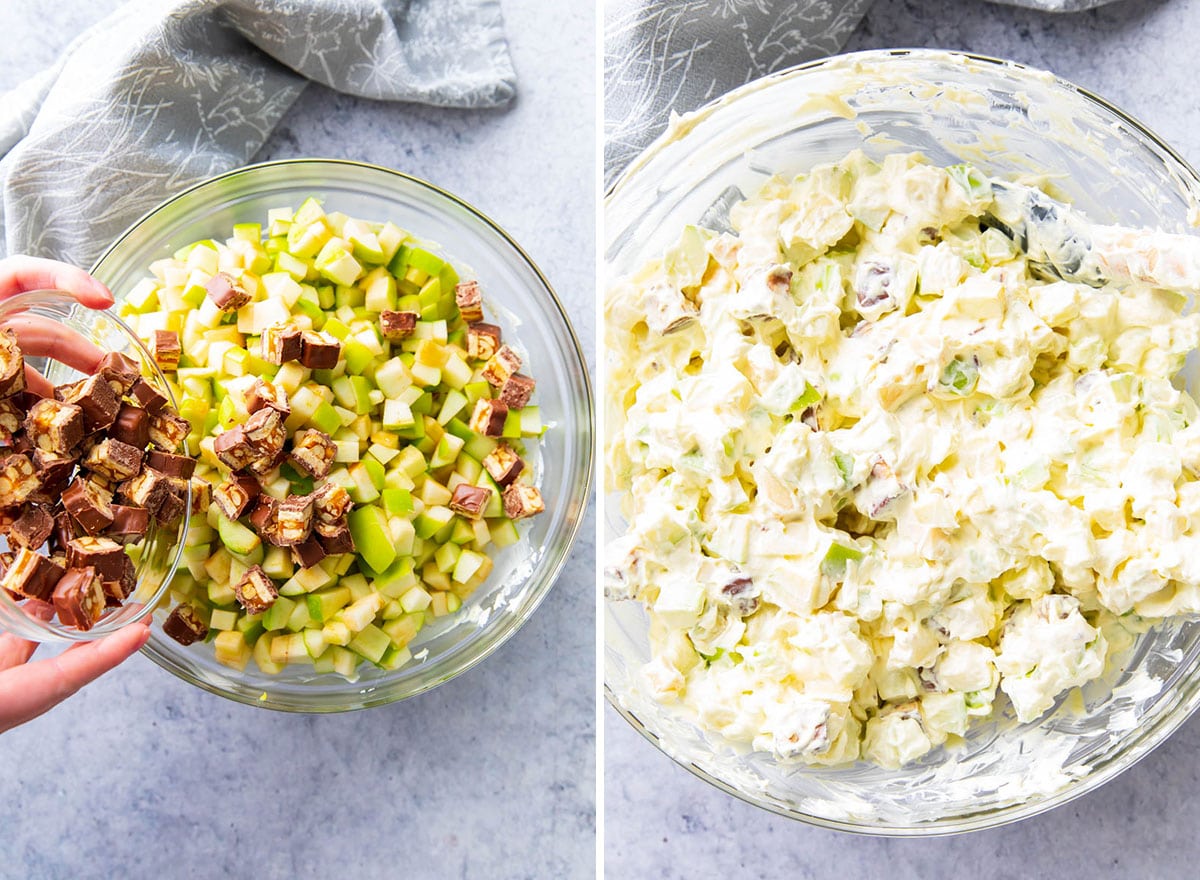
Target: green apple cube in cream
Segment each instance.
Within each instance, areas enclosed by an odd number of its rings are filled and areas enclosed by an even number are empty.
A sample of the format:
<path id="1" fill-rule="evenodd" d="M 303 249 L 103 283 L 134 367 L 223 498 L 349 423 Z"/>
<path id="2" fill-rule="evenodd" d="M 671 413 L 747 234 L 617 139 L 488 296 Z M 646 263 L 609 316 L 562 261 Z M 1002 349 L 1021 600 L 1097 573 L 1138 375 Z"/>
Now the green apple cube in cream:
<path id="1" fill-rule="evenodd" d="M 647 689 L 713 731 L 784 759 L 831 765 L 862 759 L 890 768 L 914 761 L 1009 703 L 1020 722 L 1038 719 L 1066 691 L 1102 676 L 1112 648 L 1163 616 L 1200 611 L 1200 427 L 1196 403 L 1172 381 L 1200 337 L 1200 316 L 1183 314 L 1187 294 L 1200 288 L 1200 240 L 1152 231 L 1095 226 L 1035 188 L 988 178 L 972 167 L 937 168 L 916 155 L 892 155 L 878 164 L 858 153 L 795 178 L 776 178 L 730 210 L 730 233 L 689 226 L 661 258 L 611 285 L 606 301 L 609 400 L 607 466 L 629 528 L 606 549 L 606 594 L 642 601 L 649 611 L 652 658 L 642 672 Z"/>
<path id="2" fill-rule="evenodd" d="M 543 510 L 528 459 L 543 431 L 532 379 L 499 326 L 485 322 L 482 287 L 393 223 L 368 222 L 328 211 L 311 198 L 298 208 L 270 210 L 266 223 L 238 223 L 229 239 L 198 241 L 151 265 L 152 274 L 124 296 L 120 312 L 157 355 L 189 427 L 187 450 L 198 459 L 193 486 L 196 510 L 186 537 L 182 570 L 172 582 L 167 632 L 189 642 L 208 636 L 218 661 L 242 671 L 252 659 L 263 673 L 275 673 L 296 662 L 353 679 L 362 661 L 393 670 L 413 659 L 409 647 L 427 621 L 455 613 L 493 570 L 492 552 L 518 542 L 517 520 Z"/>

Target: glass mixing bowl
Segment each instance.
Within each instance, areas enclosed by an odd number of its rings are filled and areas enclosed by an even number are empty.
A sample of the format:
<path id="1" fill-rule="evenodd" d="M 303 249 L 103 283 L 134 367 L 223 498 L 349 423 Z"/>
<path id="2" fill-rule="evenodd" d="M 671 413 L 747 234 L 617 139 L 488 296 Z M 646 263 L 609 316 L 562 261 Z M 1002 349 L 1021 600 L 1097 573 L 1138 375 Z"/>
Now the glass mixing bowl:
<path id="1" fill-rule="evenodd" d="M 551 587 L 570 550 L 583 517 L 589 490 L 592 455 L 592 401 L 585 360 L 566 314 L 546 279 L 525 252 L 495 223 L 463 201 L 423 181 L 389 169 L 349 161 L 302 159 L 252 165 L 205 181 L 174 196 L 139 220 L 101 256 L 91 271 L 121 299 L 139 279 L 149 274 L 149 264 L 198 239 L 228 237 L 234 223 L 264 221 L 269 208 L 296 207 L 310 195 L 322 200 L 326 209 L 369 220 L 391 221 L 419 237 L 479 279 L 490 307 L 509 338 L 525 349 L 529 373 L 538 379 L 537 401 L 548 429 L 541 443 L 540 461 L 532 461 L 547 511 L 520 526 L 522 540 L 494 555 L 495 571 L 458 613 L 440 618 L 425 628 L 410 647 L 416 657 L 408 665 L 388 673 L 364 663 L 355 683 L 333 675 L 316 675 L 310 666 L 290 666 L 277 676 L 264 675 L 252 665 L 241 673 L 215 662 L 211 645 L 180 646 L 155 627 L 145 651 L 160 666 L 203 689 L 252 705 L 289 711 L 336 712 L 384 704 L 421 693 L 460 674 L 494 651 L 528 619 Z M 160 624 L 168 609 L 159 609 L 155 619 Z"/>
<path id="2" fill-rule="evenodd" d="M 1199 219 L 1200 178 L 1180 157 L 1135 119 L 1086 91 L 1046 73 L 1004 61 L 941 51 L 862 52 L 806 65 L 748 84 L 681 120 L 631 165 L 605 200 L 605 261 L 610 282 L 660 255 L 686 224 L 720 216 L 732 201 L 756 191 L 770 175 L 801 172 L 860 148 L 875 158 L 897 151 L 919 150 L 936 163 L 972 162 L 994 176 L 1047 175 L 1057 194 L 1075 202 L 1094 222 L 1156 227 L 1182 233 Z M 1200 624 L 1173 618 L 1145 634 L 1097 680 L 1034 723 L 1018 724 L 1010 708 L 972 728 L 963 746 L 936 750 L 912 765 L 893 772 L 863 763 L 831 769 L 780 764 L 707 733 L 642 692 L 638 670 L 649 659 L 646 616 L 638 602 L 605 602 L 605 682 L 609 701 L 645 736 L 684 767 L 731 794 L 783 815 L 837 829 L 898 836 L 937 835 L 995 826 L 1039 813 L 1093 789 L 1135 763 L 1183 723 L 1200 701 Z M 608 495 L 604 523 L 609 541 L 623 532 L 616 495 Z M 1194 356 L 1184 373 L 1193 394 L 1197 376 Z"/>

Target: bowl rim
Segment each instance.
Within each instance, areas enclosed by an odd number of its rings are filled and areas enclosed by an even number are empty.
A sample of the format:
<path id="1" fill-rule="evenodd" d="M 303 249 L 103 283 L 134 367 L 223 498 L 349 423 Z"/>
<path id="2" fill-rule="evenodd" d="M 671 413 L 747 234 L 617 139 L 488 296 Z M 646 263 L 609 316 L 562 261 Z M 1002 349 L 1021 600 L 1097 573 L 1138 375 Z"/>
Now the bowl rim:
<path id="1" fill-rule="evenodd" d="M 95 272 L 139 227 L 161 211 L 196 192 L 230 178 L 280 166 L 327 165 L 361 169 L 393 176 L 431 191 L 461 207 L 495 233 L 521 258 L 537 279 L 553 305 L 571 343 L 564 353 L 577 361 L 584 395 L 582 402 L 586 417 L 576 429 L 586 431 L 591 441 L 581 444 L 585 451 L 579 492 L 584 504 L 565 530 L 562 551 L 547 572 L 544 585 L 531 599 L 520 615 L 509 619 L 507 626 L 477 654 L 465 658 L 447 672 L 405 693 L 379 693 L 348 706 L 302 706 L 258 698 L 247 693 L 226 691 L 204 677 L 187 673 L 183 668 L 146 646 L 140 650 L 159 666 L 183 680 L 208 692 L 242 704 L 293 714 L 331 714 L 362 710 L 410 699 L 462 675 L 492 655 L 526 624 L 556 584 L 574 548 L 585 519 L 595 463 L 594 394 L 587 360 L 567 312 L 553 287 L 532 257 L 491 217 L 464 199 L 424 179 L 383 165 L 347 159 L 314 157 L 298 157 L 247 164 L 212 176 L 192 184 L 159 202 L 130 224 L 92 263 L 89 272 Z"/>
<path id="2" fill-rule="evenodd" d="M 1069 780 L 1061 789 L 1047 796 L 963 816 L 945 817 L 921 824 L 874 826 L 861 822 L 832 819 L 805 813 L 763 800 L 728 783 L 703 768 L 665 748 L 660 739 L 621 700 L 602 672 L 605 697 L 609 705 L 660 752 L 701 780 L 746 803 L 774 814 L 814 826 L 869 837 L 911 838 L 946 837 L 1004 826 L 1048 812 L 1096 789 L 1132 767 L 1176 732 L 1200 706 L 1200 679 L 1194 682 L 1190 693 L 1183 689 L 1175 708 L 1165 710 L 1159 720 L 1129 738 L 1120 754 L 1095 772 Z M 1055 88 L 1071 92 L 1128 126 L 1158 152 L 1175 163 L 1179 172 L 1200 190 L 1200 173 L 1149 126 L 1094 92 L 1042 68 L 975 52 L 920 48 L 891 48 L 842 53 L 798 64 L 758 78 L 718 96 L 680 118 L 691 128 L 747 95 L 816 70 L 847 65 L 858 61 L 885 64 L 897 59 L 938 62 L 962 60 L 986 65 L 984 73 L 999 70 L 1051 81 Z M 606 192 L 601 206 L 606 213 L 635 179 L 667 146 L 677 142 L 672 123 L 624 168 Z M 609 239 L 600 244 L 603 258 Z"/>

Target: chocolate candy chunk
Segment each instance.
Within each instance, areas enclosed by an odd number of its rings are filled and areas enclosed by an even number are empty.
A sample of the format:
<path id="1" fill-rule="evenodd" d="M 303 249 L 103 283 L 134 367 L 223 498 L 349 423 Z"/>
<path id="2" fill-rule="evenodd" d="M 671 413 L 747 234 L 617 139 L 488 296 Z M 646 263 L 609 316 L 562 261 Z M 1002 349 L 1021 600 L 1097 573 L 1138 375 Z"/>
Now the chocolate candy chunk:
<path id="1" fill-rule="evenodd" d="M 277 325 L 264 329 L 261 338 L 261 353 L 264 360 L 272 364 L 281 365 L 286 362 L 297 360 L 301 357 L 303 348 L 302 337 L 302 331 L 298 328 L 285 325 Z"/>
<path id="2" fill-rule="evenodd" d="M 321 562 L 326 556 L 327 552 L 316 535 L 311 535 L 308 539 L 302 543 L 291 547 L 291 555 L 294 562 L 302 568 L 311 568 Z"/>
<path id="3" fill-rule="evenodd" d="M 61 386 L 63 402 L 77 405 L 82 409 L 84 417 L 84 433 L 91 433 L 109 428 L 114 421 L 120 408 L 120 402 L 107 381 L 101 375 L 95 375 L 68 386 Z"/>
<path id="4" fill-rule="evenodd" d="M 515 372 L 507 379 L 503 385 L 498 399 L 510 409 L 520 409 L 527 405 L 532 395 L 536 384 L 534 379 Z"/>
<path id="5" fill-rule="evenodd" d="M 136 589 L 137 584 L 135 567 L 128 555 L 123 554 L 123 560 L 119 577 L 112 580 L 106 580 L 102 574 L 102 587 L 105 595 L 106 603 L 109 607 L 118 607 L 130 598 Z"/>
<path id="6" fill-rule="evenodd" d="M 512 484 L 503 493 L 503 503 L 506 516 L 514 520 L 534 515 L 545 510 L 541 493 L 536 487 L 517 484 Z"/>
<path id="7" fill-rule="evenodd" d="M 13 332 L 6 328 L 0 330 L 0 398 L 7 398 L 25 390 L 26 384 L 23 355 Z"/>
<path id="8" fill-rule="evenodd" d="M 485 380 L 495 387 L 502 387 L 509 378 L 521 368 L 522 361 L 515 351 L 506 345 L 502 345 L 483 367 L 481 374 Z"/>
<path id="9" fill-rule="evenodd" d="M 24 423 L 24 428 L 33 443 L 34 448 L 64 457 L 84 438 L 84 414 L 79 406 L 47 398 L 38 401 L 29 411 Z"/>
<path id="10" fill-rule="evenodd" d="M 207 480 L 194 476 L 190 478 L 191 496 L 191 514 L 196 515 L 204 514 L 212 502 L 212 486 Z"/>
<path id="11" fill-rule="evenodd" d="M 333 369 L 336 365 L 340 355 L 341 345 L 337 340 L 314 332 L 305 331 L 301 338 L 302 347 L 301 354 L 299 359 L 302 365 L 314 369 Z"/>
<path id="12" fill-rule="evenodd" d="M 234 471 L 242 470 L 259 457 L 259 453 L 249 441 L 242 426 L 238 425 L 216 436 L 213 445 L 214 452 L 218 460 Z"/>
<path id="13" fill-rule="evenodd" d="M 11 562 L 0 581 L 0 586 L 19 596 L 47 601 L 51 598 L 55 587 L 65 570 L 47 557 L 27 548 L 20 548 L 15 553 Z"/>
<path id="14" fill-rule="evenodd" d="M 12 528 L 21 516 L 24 508 L 18 507 L 13 508 L 0 508 L 0 534 L 8 535 Z"/>
<path id="15" fill-rule="evenodd" d="M 291 496 L 278 503 L 274 519 L 273 533 L 274 543 L 278 546 L 295 546 L 306 541 L 311 534 L 314 503 L 312 495 Z"/>
<path id="16" fill-rule="evenodd" d="M 293 438 L 293 447 L 288 459 L 295 467 L 316 479 L 321 479 L 328 475 L 336 452 L 336 447 L 329 435 L 315 429 L 308 429 L 297 432 Z"/>
<path id="17" fill-rule="evenodd" d="M 129 393 L 139 406 L 151 414 L 158 413 L 168 402 L 166 396 L 143 378 L 138 378 L 133 385 Z"/>
<path id="18" fill-rule="evenodd" d="M 221 311 L 226 312 L 234 311 L 251 302 L 252 295 L 247 291 L 230 275 L 224 272 L 217 272 L 206 285 L 206 292 L 208 297 Z"/>
<path id="19" fill-rule="evenodd" d="M 276 410 L 284 420 L 289 416 L 291 411 L 286 392 L 274 384 L 264 379 L 259 379 L 252 387 L 246 399 L 248 412 L 252 414 L 264 408 L 270 408 Z"/>
<path id="20" fill-rule="evenodd" d="M 122 577 L 126 561 L 131 561 L 122 545 L 107 537 L 82 536 L 69 541 L 65 546 L 67 565 L 73 568 L 93 567 L 98 572 L 102 580 L 118 580 Z"/>
<path id="21" fill-rule="evenodd" d="M 63 503 L 65 508 L 75 522 L 89 535 L 98 535 L 112 524 L 111 495 L 105 497 L 107 493 L 94 482 L 77 477 L 63 494 Z"/>
<path id="22" fill-rule="evenodd" d="M 482 515 L 485 508 L 492 494 L 492 489 L 478 487 L 463 483 L 455 488 L 449 504 L 450 509 L 465 516 L 470 519 L 479 519 Z"/>
<path id="23" fill-rule="evenodd" d="M 177 494 L 172 493 L 165 498 L 154 515 L 156 520 L 164 526 L 175 525 L 187 508 L 187 502 Z"/>
<path id="24" fill-rule="evenodd" d="M 119 352 L 109 352 L 102 358 L 96 372 L 107 381 L 115 396 L 119 398 L 130 392 L 136 381 L 142 377 L 138 363 L 128 356 Z"/>
<path id="25" fill-rule="evenodd" d="M 352 501 L 346 489 L 333 483 L 326 483 L 312 493 L 311 497 L 315 514 L 319 521 L 327 523 L 338 523 L 344 520 L 352 506 Z"/>
<path id="26" fill-rule="evenodd" d="M 8 533 L 9 544 L 34 550 L 39 548 L 48 541 L 54 531 L 54 518 L 46 508 L 40 505 L 30 504 L 25 507 L 21 515 L 13 524 Z"/>
<path id="27" fill-rule="evenodd" d="M 470 418 L 469 427 L 473 430 L 485 436 L 501 437 L 507 416 L 508 407 L 499 400 L 479 399 Z"/>
<path id="28" fill-rule="evenodd" d="M 150 512 L 144 508 L 111 504 L 112 524 L 102 533 L 107 537 L 121 544 L 136 543 L 145 537 L 149 528 Z"/>
<path id="29" fill-rule="evenodd" d="M 20 431 L 14 434 L 11 445 L 11 451 L 21 453 L 33 453 L 34 447 L 23 427 Z"/>
<path id="30" fill-rule="evenodd" d="M 261 490 L 257 481 L 253 476 L 242 474 L 235 474 L 214 489 L 212 495 L 212 501 L 227 519 L 235 521 L 241 517 L 260 494 Z"/>
<path id="31" fill-rule="evenodd" d="M 170 330 L 155 330 L 153 335 L 149 342 L 149 349 L 156 363 L 164 372 L 177 370 L 181 355 L 181 345 L 178 333 Z"/>
<path id="32" fill-rule="evenodd" d="M 150 415 L 149 430 L 150 442 L 161 450 L 173 453 L 177 451 L 186 439 L 191 430 L 190 422 L 174 413 L 164 409 Z"/>
<path id="33" fill-rule="evenodd" d="M 277 589 L 273 581 L 260 566 L 254 565 L 247 570 L 240 581 L 234 587 L 236 599 L 248 614 L 256 614 L 264 612 L 274 604 L 278 594 Z"/>
<path id="34" fill-rule="evenodd" d="M 145 449 L 149 442 L 149 422 L 150 416 L 147 410 L 140 407 L 124 404 L 120 408 L 109 432 L 111 438 L 140 449 Z"/>
<path id="35" fill-rule="evenodd" d="M 317 529 L 319 530 L 318 539 L 326 554 L 331 555 L 336 555 L 354 552 L 355 547 L 352 535 L 347 525 L 341 524 L 332 527 L 317 523 Z"/>
<path id="36" fill-rule="evenodd" d="M 90 630 L 103 614 L 106 602 L 100 578 L 94 568 L 68 568 L 56 585 L 52 595 L 53 603 L 61 623 L 84 631 Z"/>
<path id="37" fill-rule="evenodd" d="M 121 481 L 129 479 L 137 475 L 142 467 L 144 453 L 141 449 L 110 437 L 106 437 L 93 447 L 84 458 L 82 464 L 85 468 L 114 481 Z"/>
<path id="38" fill-rule="evenodd" d="M 41 484 L 33 462 L 25 453 L 14 453 L 0 460 L 0 506 L 5 508 L 18 507 L 40 488 Z"/>
<path id="39" fill-rule="evenodd" d="M 482 463 L 485 470 L 501 488 L 505 488 L 517 478 L 524 469 L 524 462 L 507 443 L 501 442 L 496 448 L 485 456 Z"/>
<path id="40" fill-rule="evenodd" d="M 64 551 L 68 543 L 77 536 L 78 528 L 65 509 L 54 516 L 54 531 L 52 537 L 52 546 L 57 551 Z"/>
<path id="41" fill-rule="evenodd" d="M 263 540 L 274 543 L 272 539 L 276 510 L 279 503 L 273 498 L 263 494 L 257 500 L 248 517 L 248 523 Z"/>
<path id="42" fill-rule="evenodd" d="M 181 604 L 174 609 L 163 623 L 163 629 L 164 633 L 182 645 L 187 646 L 205 638 L 208 633 L 208 627 L 198 613 L 191 605 Z"/>
<path id="43" fill-rule="evenodd" d="M 242 427 L 246 438 L 255 451 L 255 460 L 273 460 L 282 451 L 287 439 L 287 431 L 280 413 L 272 408 L 263 408 L 252 414 Z"/>
<path id="44" fill-rule="evenodd" d="M 25 414 L 11 398 L 0 399 L 0 443 L 7 445 L 12 444 L 14 435 L 21 430 Z"/>
<path id="45" fill-rule="evenodd" d="M 145 465 L 169 476 L 185 480 L 189 480 L 194 473 L 196 464 L 195 460 L 189 457 L 156 450 L 152 450 L 145 455 Z"/>
<path id="46" fill-rule="evenodd" d="M 384 338 L 390 340 L 399 340 L 408 337 L 414 332 L 416 323 L 419 318 L 418 312 L 385 310 L 380 313 L 380 329 Z"/>
<path id="47" fill-rule="evenodd" d="M 157 516 L 166 499 L 174 494 L 167 477 L 151 468 L 145 468 L 134 477 L 120 484 L 117 491 L 129 504 L 147 509 L 151 515 Z M 89 530 L 89 534 L 97 533 Z"/>
<path id="48" fill-rule="evenodd" d="M 467 352 L 469 357 L 476 360 L 488 360 L 494 356 L 501 344 L 501 327 L 491 324 L 478 322 L 471 324 L 468 328 L 467 343 Z"/>
<path id="49" fill-rule="evenodd" d="M 74 474 L 77 463 L 75 457 L 61 457 L 38 450 L 33 453 L 33 461 L 41 484 L 40 493 L 47 495 L 51 498 L 51 504 L 57 504 L 61 493 L 65 490 Z"/>
<path id="50" fill-rule="evenodd" d="M 455 301 L 463 320 L 469 323 L 481 321 L 483 317 L 482 294 L 477 281 L 469 280 L 460 282 L 455 286 Z"/>

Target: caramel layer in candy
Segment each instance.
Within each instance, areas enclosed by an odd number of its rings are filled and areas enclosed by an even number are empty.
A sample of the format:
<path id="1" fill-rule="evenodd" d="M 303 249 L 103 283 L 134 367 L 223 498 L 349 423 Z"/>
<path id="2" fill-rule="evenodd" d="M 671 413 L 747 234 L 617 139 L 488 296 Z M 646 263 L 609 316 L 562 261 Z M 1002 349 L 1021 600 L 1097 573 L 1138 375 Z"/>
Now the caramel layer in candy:
<path id="1" fill-rule="evenodd" d="M 328 475 L 336 452 L 336 447 L 329 435 L 315 429 L 308 429 L 297 432 L 293 438 L 293 446 L 288 459 L 294 466 L 316 479 L 321 479 Z"/>
<path id="2" fill-rule="evenodd" d="M 291 555 L 294 562 L 302 568 L 310 568 L 318 564 L 326 557 L 327 553 L 317 535 L 311 535 L 308 539 L 302 543 L 291 547 Z"/>
<path id="3" fill-rule="evenodd" d="M 23 355 L 12 330 L 5 328 L 0 330 L 0 398 L 6 398 L 26 390 L 26 384 Z"/>
<path id="4" fill-rule="evenodd" d="M 352 535 L 347 525 L 343 523 L 333 527 L 324 527 L 319 523 L 317 527 L 320 532 L 317 537 L 326 554 L 335 555 L 354 552 L 355 547 Z"/>
<path id="5" fill-rule="evenodd" d="M 28 504 L 9 530 L 8 537 L 10 544 L 35 550 L 39 548 L 48 541 L 54 531 L 54 518 L 46 508 L 40 505 Z"/>
<path id="6" fill-rule="evenodd" d="M 93 447 L 84 458 L 82 463 L 84 467 L 113 481 L 121 481 L 129 479 L 137 475 L 142 467 L 144 454 L 142 449 L 107 436 Z"/>
<path id="7" fill-rule="evenodd" d="M 136 568 L 128 555 L 124 555 L 124 559 L 119 577 L 112 580 L 107 580 L 102 577 L 102 587 L 105 595 L 106 603 L 109 607 L 118 607 L 130 598 L 136 589 Z"/>
<path id="8" fill-rule="evenodd" d="M 493 491 L 489 488 L 484 488 L 462 483 L 455 488 L 449 504 L 450 509 L 465 516 L 470 519 L 480 519 Z"/>
<path id="9" fill-rule="evenodd" d="M 270 408 L 276 410 L 285 420 L 290 414 L 290 407 L 286 392 L 270 381 L 259 379 L 252 387 L 246 399 L 247 411 L 252 414 L 264 408 Z"/>
<path id="10" fill-rule="evenodd" d="M 141 376 L 139 365 L 129 356 L 119 352 L 108 352 L 101 360 L 97 370 L 98 374 L 106 380 L 118 399 L 128 393 L 135 383 Z"/>
<path id="11" fill-rule="evenodd" d="M 273 605 L 278 595 L 276 586 L 273 581 L 259 565 L 252 565 L 234 587 L 236 600 L 249 614 L 256 614 L 264 612 Z"/>
<path id="12" fill-rule="evenodd" d="M 151 449 L 146 455 L 145 460 L 146 466 L 154 469 L 168 476 L 188 480 L 194 474 L 196 462 L 190 457 Z"/>
<path id="13" fill-rule="evenodd" d="M 219 460 L 233 471 L 243 470 L 259 457 L 259 453 L 248 439 L 242 425 L 238 425 L 223 432 L 215 437 L 213 444 L 214 453 Z"/>
<path id="14" fill-rule="evenodd" d="M 156 413 L 151 413 L 149 427 L 150 442 L 161 450 L 173 453 L 177 451 L 186 439 L 191 430 L 190 422 L 173 412 L 163 409 Z"/>
<path id="15" fill-rule="evenodd" d="M 390 340 L 398 340 L 406 338 L 414 332 L 419 315 L 412 311 L 383 310 L 380 314 L 380 329 L 384 338 Z"/>
<path id="16" fill-rule="evenodd" d="M 504 382 L 498 399 L 510 409 L 521 409 L 527 405 L 532 395 L 536 384 L 534 379 L 518 373 L 514 373 Z"/>
<path id="17" fill-rule="evenodd" d="M 61 398 L 64 402 L 76 405 L 84 412 L 84 433 L 91 433 L 109 428 L 115 419 L 120 408 L 120 401 L 106 380 L 101 375 L 94 375 L 63 389 Z"/>
<path id="18" fill-rule="evenodd" d="M 57 584 L 52 595 L 52 600 L 61 624 L 86 631 L 91 629 L 104 613 L 106 602 L 99 574 L 92 568 L 68 568 Z"/>
<path id="19" fill-rule="evenodd" d="M 509 378 L 521 368 L 522 364 L 521 358 L 508 345 L 502 345 L 487 362 L 481 371 L 481 374 L 485 380 L 495 387 L 502 387 Z"/>
<path id="20" fill-rule="evenodd" d="M 502 442 L 485 457 L 482 463 L 485 470 L 501 488 L 505 488 L 517 478 L 524 469 L 524 462 L 508 443 Z"/>
<path id="21" fill-rule="evenodd" d="M 41 484 L 34 465 L 29 456 L 23 453 L 14 453 L 0 460 L 0 508 L 18 507 L 39 489 Z"/>
<path id="22" fill-rule="evenodd" d="M 507 416 L 508 409 L 506 405 L 498 400 L 486 399 L 478 400 L 470 418 L 469 427 L 478 433 L 491 437 L 501 437 Z"/>
<path id="23" fill-rule="evenodd" d="M 534 515 L 545 510 L 541 493 L 536 487 L 518 484 L 512 484 L 503 493 L 503 502 L 505 513 L 510 519 L 518 519 Z"/>
<path id="24" fill-rule="evenodd" d="M 259 497 L 261 490 L 257 481 L 253 476 L 244 474 L 235 474 L 214 489 L 212 495 L 212 501 L 226 518 L 235 521 L 245 514 L 253 501 Z"/>
<path id="25" fill-rule="evenodd" d="M 174 609 L 163 623 L 163 629 L 164 633 L 182 645 L 187 646 L 205 638 L 208 633 L 208 627 L 193 607 L 187 604 L 181 604 Z"/>
<path id="26" fill-rule="evenodd" d="M 501 344 L 501 328 L 496 325 L 480 322 L 471 324 L 468 328 L 467 343 L 467 351 L 469 358 L 486 361 L 493 357 Z"/>
<path id="27" fill-rule="evenodd" d="M 275 514 L 273 532 L 274 543 L 279 546 L 295 546 L 307 540 L 312 531 L 313 499 L 311 495 L 304 496 L 291 496 L 278 503 Z"/>
<path id="28" fill-rule="evenodd" d="M 279 365 L 291 361 L 297 360 L 301 357 L 303 348 L 302 339 L 302 332 L 299 328 L 286 325 L 277 325 L 264 329 L 261 338 L 261 350 L 262 358 L 269 363 Z"/>
<path id="29" fill-rule="evenodd" d="M 307 331 L 302 334 L 301 341 L 302 346 L 300 360 L 302 365 L 311 369 L 331 369 L 335 367 L 340 356 L 341 344 L 336 339 L 328 338 L 317 333 Z"/>
<path id="30" fill-rule="evenodd" d="M 0 586 L 19 596 L 47 601 L 51 598 L 55 587 L 65 570 L 47 557 L 27 548 L 19 548 L 15 553 L 11 562 L 0 581 Z"/>
<path id="31" fill-rule="evenodd" d="M 206 285 L 206 292 L 208 297 L 220 310 L 225 312 L 234 311 L 249 303 L 253 297 L 232 276 L 224 272 L 217 272 Z"/>
<path id="32" fill-rule="evenodd" d="M 68 566 L 75 568 L 92 567 L 100 574 L 101 580 L 118 580 L 122 575 L 126 561 L 130 561 L 122 545 L 107 537 L 81 536 L 68 542 L 65 549 Z"/>
<path id="33" fill-rule="evenodd" d="M 63 503 L 65 508 L 75 522 L 89 535 L 98 535 L 112 524 L 111 497 L 106 499 L 102 490 L 95 484 L 87 480 L 77 477 L 63 494 Z"/>
<path id="34" fill-rule="evenodd" d="M 129 393 L 139 406 L 152 415 L 162 409 L 168 402 L 166 396 L 143 378 L 137 378 Z"/>
<path id="35" fill-rule="evenodd" d="M 287 431 L 279 412 L 271 408 L 264 408 L 252 413 L 242 427 L 246 438 L 255 451 L 255 461 L 272 460 L 282 451 L 287 439 Z"/>
<path id="36" fill-rule="evenodd" d="M 333 483 L 326 483 L 314 491 L 311 496 L 316 517 L 322 522 L 335 523 L 344 520 L 352 506 L 352 501 L 346 489 Z"/>
<path id="37" fill-rule="evenodd" d="M 145 537 L 149 528 L 150 512 L 144 508 L 113 504 L 110 508 L 112 517 L 112 523 L 104 532 L 105 536 L 122 544 L 135 543 Z"/>
<path id="38" fill-rule="evenodd" d="M 112 439 L 120 441 L 136 448 L 144 450 L 149 442 L 149 412 L 141 407 L 123 404 L 120 408 L 112 426 L 109 431 L 109 435 Z"/>
<path id="39" fill-rule="evenodd" d="M 66 457 L 77 444 L 84 438 L 84 417 L 82 409 L 75 405 L 48 398 L 44 398 L 38 401 L 29 411 L 24 424 L 25 431 L 36 449 Z"/>
<path id="40" fill-rule="evenodd" d="M 473 280 L 459 282 L 455 288 L 455 300 L 463 320 L 469 323 L 481 321 L 483 317 L 482 294 L 477 281 Z"/>

